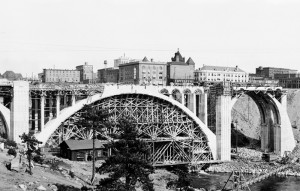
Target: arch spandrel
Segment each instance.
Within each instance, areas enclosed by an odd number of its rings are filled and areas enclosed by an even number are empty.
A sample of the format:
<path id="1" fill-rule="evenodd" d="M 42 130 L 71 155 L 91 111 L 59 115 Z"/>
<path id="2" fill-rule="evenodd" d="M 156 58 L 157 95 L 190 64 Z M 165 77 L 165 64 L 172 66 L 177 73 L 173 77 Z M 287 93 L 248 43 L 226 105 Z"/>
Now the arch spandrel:
<path id="1" fill-rule="evenodd" d="M 8 138 L 12 137 L 10 135 L 10 110 L 4 106 L 5 105 L 0 104 L 0 116 L 3 122 L 4 127 L 7 135 L 7 139 Z"/>
<path id="2" fill-rule="evenodd" d="M 292 126 L 288 115 L 286 109 L 275 97 L 272 96 L 270 97 L 275 104 L 277 109 L 278 109 L 278 113 L 280 117 L 280 125 L 278 126 L 280 131 L 279 137 L 277 138 L 280 138 L 280 145 L 279 143 L 280 151 L 280 155 L 283 156 L 285 151 L 291 151 L 295 148 L 296 144 L 296 142 L 294 139 L 293 131 L 292 130 Z"/>
<path id="3" fill-rule="evenodd" d="M 189 110 L 176 101 L 157 92 L 145 92 L 145 89 L 141 88 L 141 90 L 137 89 L 130 89 L 119 91 L 119 88 L 113 87 L 117 89 L 115 90 L 113 89 L 108 91 L 104 91 L 102 97 L 95 95 L 90 98 L 77 102 L 73 107 L 67 108 L 55 119 L 50 121 L 45 125 L 45 129 L 37 135 L 38 140 L 42 141 L 44 146 L 49 137 L 60 125 L 71 116 L 82 108 L 84 104 L 89 104 L 94 103 L 103 99 L 109 98 L 113 96 L 124 95 L 129 94 L 134 95 L 138 95 L 143 96 L 143 95 L 152 97 L 170 105 L 185 114 L 192 122 L 192 123 L 196 128 L 192 129 L 191 127 L 188 131 L 189 133 L 194 132 L 194 137 L 200 137 L 204 135 L 207 142 L 207 146 L 210 150 L 213 157 L 215 160 L 216 152 L 216 138 L 214 134 L 208 129 L 206 125 L 202 123 L 200 119 L 196 117 L 194 113 Z M 156 133 L 150 130 L 147 130 L 148 134 L 152 134 L 153 136 L 160 133 L 161 129 L 156 129 Z M 180 131 L 186 131 L 186 127 L 182 127 Z M 180 135 L 180 132 L 174 133 L 175 131 L 171 132 L 175 135 Z M 169 118 L 166 122 L 171 121 Z M 87 99 L 89 102 L 87 103 Z M 179 136 L 176 138 L 180 138 Z"/>

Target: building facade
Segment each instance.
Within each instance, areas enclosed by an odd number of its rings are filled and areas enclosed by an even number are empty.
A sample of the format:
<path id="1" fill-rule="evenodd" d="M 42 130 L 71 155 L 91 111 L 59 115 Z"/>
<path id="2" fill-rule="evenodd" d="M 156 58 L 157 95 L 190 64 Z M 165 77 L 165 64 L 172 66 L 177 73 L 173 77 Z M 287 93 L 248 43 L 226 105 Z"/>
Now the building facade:
<path id="1" fill-rule="evenodd" d="M 275 74 L 293 74 L 297 73 L 297 70 L 282 68 L 269 67 L 265 67 L 259 66 L 261 67 L 256 68 L 256 73 L 257 75 L 265 77 L 265 78 L 269 78 L 273 79 L 275 78 Z"/>
<path id="2" fill-rule="evenodd" d="M 175 54 L 173 58 L 171 58 L 171 62 L 168 62 L 167 65 L 167 84 L 170 85 L 172 84 L 177 85 L 182 85 L 186 84 L 187 85 L 192 85 L 189 83 L 193 83 L 194 79 L 194 75 L 195 65 L 194 61 L 190 58 L 185 62 L 185 59 L 178 50 Z"/>
<path id="3" fill-rule="evenodd" d="M 93 65 L 88 65 L 88 64 L 86 61 L 84 65 L 82 65 L 76 66 L 76 70 L 80 71 L 80 82 L 82 82 L 86 80 L 91 80 L 97 77 L 95 75 L 94 77 L 93 69 Z"/>
<path id="4" fill-rule="evenodd" d="M 130 84 L 149 85 L 166 85 L 166 63 L 164 62 L 156 62 L 151 59 L 151 61 L 149 61 L 146 57 L 141 61 L 136 61 L 123 64 L 119 65 L 119 83 L 124 84 Z"/>
<path id="5" fill-rule="evenodd" d="M 274 77 L 276 79 L 279 81 L 279 85 L 283 87 L 284 88 L 293 88 L 297 89 L 300 88 L 300 73 L 295 73 L 291 74 L 275 74 Z"/>
<path id="6" fill-rule="evenodd" d="M 119 79 L 119 68 L 117 67 L 110 67 L 112 68 L 107 68 L 99 69 L 97 75 L 99 84 L 100 83 L 118 83 Z"/>
<path id="7" fill-rule="evenodd" d="M 126 57 L 124 56 L 126 55 L 119 57 L 118 59 L 114 59 L 114 67 L 119 67 L 119 65 L 128 63 L 134 60 L 130 59 L 132 58 Z"/>
<path id="8" fill-rule="evenodd" d="M 91 140 L 64 140 L 60 145 L 60 153 L 63 158 L 66 158 L 73 161 L 91 161 L 93 157 L 93 141 Z M 95 143 L 95 160 L 103 159 L 107 156 L 107 152 L 103 144 L 98 140 L 96 140 Z"/>
<path id="9" fill-rule="evenodd" d="M 76 70 L 72 70 L 56 69 L 43 69 L 42 82 L 46 83 L 57 82 L 66 82 L 79 83 L 80 81 L 80 71 Z"/>
<path id="10" fill-rule="evenodd" d="M 237 67 L 233 67 L 213 66 L 209 66 L 205 65 L 201 68 L 200 68 L 194 72 L 195 81 L 202 82 L 202 81 L 215 82 L 227 81 L 234 82 L 247 82 L 249 81 L 249 77 L 248 73 L 247 73 L 236 66 Z"/>

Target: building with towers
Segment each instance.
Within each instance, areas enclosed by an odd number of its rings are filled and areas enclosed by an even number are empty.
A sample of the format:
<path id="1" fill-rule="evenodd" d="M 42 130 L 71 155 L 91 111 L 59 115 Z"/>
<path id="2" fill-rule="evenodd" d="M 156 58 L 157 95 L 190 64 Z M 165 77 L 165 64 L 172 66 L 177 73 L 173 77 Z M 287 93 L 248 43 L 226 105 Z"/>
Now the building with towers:
<path id="1" fill-rule="evenodd" d="M 168 62 L 167 65 L 167 85 L 173 85 L 171 84 L 178 85 L 189 85 L 193 84 L 194 78 L 194 76 L 195 64 L 191 57 L 186 61 L 185 62 L 185 57 L 183 57 L 179 51 L 179 48 L 178 50 L 175 54 L 174 57 L 171 58 L 171 62 Z"/>

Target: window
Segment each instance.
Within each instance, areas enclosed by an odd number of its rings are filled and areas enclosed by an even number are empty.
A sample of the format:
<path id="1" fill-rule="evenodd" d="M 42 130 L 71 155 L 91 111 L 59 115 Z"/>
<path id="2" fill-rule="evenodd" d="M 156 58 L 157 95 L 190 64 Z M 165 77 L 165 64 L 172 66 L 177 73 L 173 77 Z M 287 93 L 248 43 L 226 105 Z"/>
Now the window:
<path id="1" fill-rule="evenodd" d="M 136 79 L 136 66 L 134 69 L 134 79 Z"/>

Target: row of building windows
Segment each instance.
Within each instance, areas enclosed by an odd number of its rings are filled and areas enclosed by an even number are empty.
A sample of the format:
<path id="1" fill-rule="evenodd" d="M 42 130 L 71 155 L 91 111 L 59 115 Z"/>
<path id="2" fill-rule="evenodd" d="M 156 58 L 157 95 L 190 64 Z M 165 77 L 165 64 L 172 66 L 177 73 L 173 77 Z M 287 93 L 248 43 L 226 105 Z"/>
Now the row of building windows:
<path id="1" fill-rule="evenodd" d="M 215 73 L 195 73 L 195 77 L 202 76 L 217 76 L 232 77 L 247 77 L 246 75 L 242 75 L 234 74 L 236 75 L 232 74 L 223 74 L 217 73 L 219 74 Z"/>

